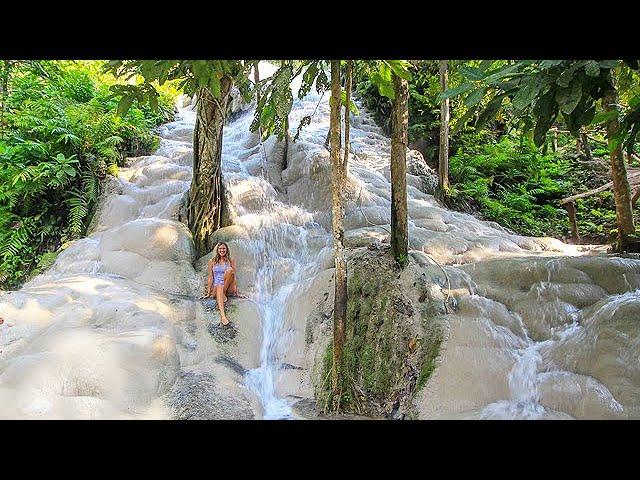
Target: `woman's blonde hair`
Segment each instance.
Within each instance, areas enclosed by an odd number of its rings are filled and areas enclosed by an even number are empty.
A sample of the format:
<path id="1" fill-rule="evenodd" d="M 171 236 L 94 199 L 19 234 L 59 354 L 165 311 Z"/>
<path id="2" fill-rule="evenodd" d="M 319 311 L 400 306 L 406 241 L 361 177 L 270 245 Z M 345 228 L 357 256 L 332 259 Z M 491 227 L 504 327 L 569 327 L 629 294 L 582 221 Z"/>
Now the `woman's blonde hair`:
<path id="1" fill-rule="evenodd" d="M 215 253 L 213 259 L 215 264 L 217 264 L 221 259 L 221 258 L 218 252 L 219 247 L 223 245 L 225 246 L 227 250 L 226 259 L 229 263 L 231 261 L 231 257 L 230 250 L 226 242 L 218 242 L 215 247 L 214 251 Z"/>

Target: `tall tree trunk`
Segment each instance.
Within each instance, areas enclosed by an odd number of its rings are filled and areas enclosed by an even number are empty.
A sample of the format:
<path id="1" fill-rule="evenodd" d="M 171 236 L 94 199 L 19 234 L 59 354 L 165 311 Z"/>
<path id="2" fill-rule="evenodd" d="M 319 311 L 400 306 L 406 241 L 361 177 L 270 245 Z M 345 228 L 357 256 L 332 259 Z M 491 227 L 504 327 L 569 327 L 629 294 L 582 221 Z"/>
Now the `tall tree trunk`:
<path id="1" fill-rule="evenodd" d="M 285 133 L 284 138 L 284 143 L 283 156 L 281 164 L 282 166 L 282 171 L 288 167 L 287 161 L 288 155 L 288 150 L 290 141 L 289 126 L 288 114 L 284 122 L 284 129 Z M 281 63 L 281 65 L 285 65 L 284 59 Z"/>
<path id="2" fill-rule="evenodd" d="M 340 118 L 341 104 L 340 69 L 340 60 L 331 61 L 330 133 L 330 150 L 332 189 L 332 219 L 333 241 L 335 260 L 335 289 L 334 312 L 333 348 L 332 386 L 333 396 L 333 410 L 339 409 L 341 393 L 341 385 L 342 351 L 345 340 L 347 299 L 347 267 L 344 249 L 344 228 L 343 224 L 344 214 L 343 195 L 345 184 L 345 174 L 344 164 L 341 158 L 341 122 Z"/>
<path id="3" fill-rule="evenodd" d="M 394 257 L 399 261 L 405 260 L 408 252 L 408 223 L 407 200 L 406 171 L 406 153 L 408 141 L 408 84 L 406 80 L 394 75 L 393 79 L 395 94 L 395 99 L 392 106 L 391 120 L 392 126 L 391 152 L 391 244 Z"/>
<path id="4" fill-rule="evenodd" d="M 257 106 L 260 102 L 261 98 L 261 93 L 259 83 L 260 79 L 259 72 L 259 61 L 255 59 L 254 64 L 254 80 L 256 96 L 256 104 Z"/>
<path id="5" fill-rule="evenodd" d="M 345 83 L 346 102 L 344 118 L 345 126 L 344 130 L 345 132 L 345 140 L 343 162 L 345 181 L 348 173 L 348 159 L 350 151 L 350 108 L 352 85 L 353 60 L 348 60 L 347 63 Z"/>
<path id="6" fill-rule="evenodd" d="M 449 118 L 450 114 L 449 107 L 449 98 L 446 98 L 441 101 L 441 120 L 440 133 L 439 156 L 439 187 L 443 196 L 447 196 L 449 189 L 448 168 L 449 154 Z M 439 64 L 440 70 L 440 82 L 441 92 L 445 92 L 448 87 L 448 60 L 441 60 Z"/>
<path id="7" fill-rule="evenodd" d="M 230 96 L 232 81 L 229 77 L 222 77 L 221 82 L 220 98 L 216 99 L 207 88 L 201 88 L 198 93 L 198 100 L 196 122 L 194 130 L 193 147 L 193 177 L 189 194 L 188 223 L 193 236 L 198 255 L 202 255 L 208 252 L 210 248 L 209 241 L 211 236 L 221 225 L 224 196 L 222 179 L 221 156 L 224 123 Z"/>
<path id="8" fill-rule="evenodd" d="M 2 67 L 2 74 L 0 80 L 0 139 L 4 139 L 6 126 L 5 125 L 5 119 L 6 101 L 9 94 L 10 71 L 13 63 L 9 60 L 3 60 Z"/>
<path id="9" fill-rule="evenodd" d="M 614 196 L 616 208 L 616 221 L 618 232 L 618 243 L 617 247 L 619 251 L 627 249 L 629 245 L 628 235 L 635 233 L 635 228 L 632 211 L 630 188 L 620 142 L 616 138 L 620 131 L 620 127 L 618 109 L 618 95 L 610 73 L 609 72 L 610 87 L 606 90 L 602 99 L 602 105 L 605 112 L 615 111 L 617 114 L 607 121 L 606 127 L 607 131 L 607 138 L 610 156 L 612 177 Z"/>

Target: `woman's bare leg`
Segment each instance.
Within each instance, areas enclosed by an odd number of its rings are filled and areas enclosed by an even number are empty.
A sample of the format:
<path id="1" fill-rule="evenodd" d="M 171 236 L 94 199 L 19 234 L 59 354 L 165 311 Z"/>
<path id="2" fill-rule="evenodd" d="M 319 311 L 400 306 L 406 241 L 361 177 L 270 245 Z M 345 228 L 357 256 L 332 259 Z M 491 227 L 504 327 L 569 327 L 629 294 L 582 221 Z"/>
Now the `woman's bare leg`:
<path id="1" fill-rule="evenodd" d="M 228 325 L 229 321 L 226 316 L 224 309 L 224 298 L 225 298 L 223 290 L 223 286 L 219 285 L 215 285 L 215 291 L 218 307 L 220 312 L 221 320 L 222 325 Z"/>
<path id="2" fill-rule="evenodd" d="M 224 280 L 224 287 L 223 285 L 225 297 L 228 291 L 232 295 L 237 295 L 237 286 L 234 271 L 230 268 L 225 271 Z"/>

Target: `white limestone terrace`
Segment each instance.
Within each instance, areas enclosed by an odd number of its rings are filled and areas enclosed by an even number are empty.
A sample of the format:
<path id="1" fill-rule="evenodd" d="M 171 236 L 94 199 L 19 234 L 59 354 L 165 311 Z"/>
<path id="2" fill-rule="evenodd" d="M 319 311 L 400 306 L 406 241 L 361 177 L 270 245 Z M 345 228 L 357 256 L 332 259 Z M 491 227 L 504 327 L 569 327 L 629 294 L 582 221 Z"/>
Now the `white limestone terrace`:
<path id="1" fill-rule="evenodd" d="M 238 111 L 225 127 L 222 164 L 234 225 L 220 230 L 215 236 L 229 241 L 231 253 L 239 260 L 238 287 L 251 298 L 246 301 L 233 300 L 238 309 L 230 317 L 239 330 L 235 344 L 218 345 L 206 330 L 213 317 L 197 299 L 204 289 L 206 257 L 196 259 L 190 232 L 178 219 L 191 178 L 194 113 L 192 107 L 181 108 L 177 120 L 160 128 L 161 146 L 154 155 L 135 158 L 113 180 L 97 214 L 92 233 L 64 250 L 50 269 L 15 292 L 0 292 L 0 391 L 0 418 L 291 418 L 294 398 L 313 396 L 308 373 L 315 360 L 305 344 L 306 315 L 312 298 L 328 286 L 333 265 L 330 230 L 331 198 L 329 154 L 324 145 L 329 123 L 328 95 L 312 92 L 305 100 L 296 99 L 290 118 L 292 134 L 304 115 L 315 114 L 296 142 L 290 142 L 285 159 L 283 145 L 270 138 L 261 146 L 258 135 L 249 132 L 253 109 Z M 640 416 L 640 366 L 639 355 L 640 261 L 584 255 L 580 249 L 554 239 L 516 236 L 494 223 L 443 208 L 430 193 L 428 169 L 418 154 L 410 151 L 408 180 L 410 244 L 413 258 L 428 262 L 422 250 L 447 266 L 459 309 L 447 317 L 448 329 L 436 371 L 415 404 L 422 418 L 619 418 Z M 384 239 L 390 222 L 389 140 L 361 105 L 361 115 L 352 118 L 345 226 L 348 245 L 357 246 Z"/>

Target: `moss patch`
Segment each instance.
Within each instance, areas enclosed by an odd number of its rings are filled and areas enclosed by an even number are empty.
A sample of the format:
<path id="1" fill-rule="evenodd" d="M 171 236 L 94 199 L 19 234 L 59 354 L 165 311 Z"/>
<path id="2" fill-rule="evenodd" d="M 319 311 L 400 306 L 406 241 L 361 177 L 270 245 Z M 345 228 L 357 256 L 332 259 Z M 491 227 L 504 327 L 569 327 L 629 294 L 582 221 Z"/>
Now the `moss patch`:
<path id="1" fill-rule="evenodd" d="M 403 361 L 408 353 L 406 342 L 397 339 L 403 338 L 401 315 L 396 309 L 394 300 L 399 294 L 395 280 L 396 273 L 392 267 L 393 259 L 385 256 L 378 256 L 362 262 L 354 262 L 348 267 L 351 275 L 348 281 L 347 323 L 346 340 L 343 351 L 341 410 L 360 413 L 379 414 L 385 404 L 391 396 L 401 378 Z M 322 379 L 328 379 L 333 363 L 332 350 L 333 346 L 332 341 L 328 346 L 323 359 Z M 320 406 L 323 399 L 326 405 L 331 396 L 330 380 L 321 383 L 318 395 Z"/>
<path id="2" fill-rule="evenodd" d="M 346 338 L 342 357 L 339 409 L 342 413 L 354 413 L 375 416 L 401 415 L 411 410 L 411 404 L 416 393 L 425 386 L 436 367 L 436 362 L 443 340 L 441 300 L 422 295 L 430 282 L 424 276 L 424 269 L 410 261 L 404 268 L 399 268 L 390 253 L 366 253 L 353 256 L 349 262 Z M 330 377 L 333 364 L 333 342 L 330 341 L 323 353 L 316 383 L 316 399 L 320 409 L 326 412 L 334 403 Z"/>
<path id="3" fill-rule="evenodd" d="M 436 360 L 439 353 L 442 342 L 442 337 L 439 333 L 433 340 L 422 347 L 422 357 L 419 375 L 416 386 L 416 393 L 420 391 L 426 384 L 431 375 L 435 369 L 436 365 Z"/>

